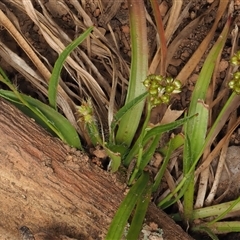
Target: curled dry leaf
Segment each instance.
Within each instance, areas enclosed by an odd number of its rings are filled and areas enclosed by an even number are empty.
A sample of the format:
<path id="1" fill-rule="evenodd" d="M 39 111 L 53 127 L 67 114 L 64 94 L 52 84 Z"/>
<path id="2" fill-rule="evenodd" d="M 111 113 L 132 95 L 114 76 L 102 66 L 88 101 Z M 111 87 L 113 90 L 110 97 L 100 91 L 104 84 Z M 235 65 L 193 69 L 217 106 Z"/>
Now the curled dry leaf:
<path id="1" fill-rule="evenodd" d="M 171 106 L 169 106 L 166 111 L 162 119 L 160 124 L 162 125 L 165 124 L 173 122 L 176 120 L 183 114 L 184 110 L 173 110 L 172 111 Z"/>

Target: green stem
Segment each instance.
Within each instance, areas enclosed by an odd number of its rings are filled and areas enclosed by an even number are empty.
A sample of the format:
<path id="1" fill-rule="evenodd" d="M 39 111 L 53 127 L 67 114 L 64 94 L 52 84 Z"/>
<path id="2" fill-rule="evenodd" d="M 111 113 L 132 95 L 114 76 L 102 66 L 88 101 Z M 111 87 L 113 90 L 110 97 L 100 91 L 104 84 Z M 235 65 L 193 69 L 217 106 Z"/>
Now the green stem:
<path id="1" fill-rule="evenodd" d="M 146 133 L 147 125 L 148 125 L 151 113 L 151 109 L 152 109 L 150 101 L 148 101 L 147 106 L 147 115 L 143 125 L 141 133 L 138 139 L 138 147 L 139 151 L 138 152 L 138 156 L 137 160 L 136 165 L 128 183 L 130 185 L 131 185 L 133 181 L 136 177 L 139 171 L 139 168 L 142 160 L 143 152 L 143 140 Z"/>
<path id="2" fill-rule="evenodd" d="M 184 194 L 184 219 L 186 223 L 191 222 L 192 220 L 193 208 L 194 196 L 193 192 L 194 194 L 194 172 L 192 172 L 192 173 L 189 177 L 187 181 L 188 187 L 185 193 Z"/>

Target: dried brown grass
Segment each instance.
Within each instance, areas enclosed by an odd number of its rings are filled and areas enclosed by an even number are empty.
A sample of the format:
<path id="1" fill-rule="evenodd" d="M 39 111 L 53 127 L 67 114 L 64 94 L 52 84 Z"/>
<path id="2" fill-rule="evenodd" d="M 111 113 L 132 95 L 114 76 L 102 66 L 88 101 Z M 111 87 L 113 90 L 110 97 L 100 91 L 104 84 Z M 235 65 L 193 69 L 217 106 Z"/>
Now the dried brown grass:
<path id="1" fill-rule="evenodd" d="M 58 88 L 58 98 L 57 102 L 58 106 L 82 136 L 83 132 L 77 122 L 76 107 L 83 99 L 92 98 L 100 121 L 106 126 L 110 124 L 114 114 L 123 103 L 126 93 L 126 87 L 128 83 L 129 71 L 129 65 L 122 57 L 116 40 L 114 34 L 111 35 L 113 41 L 111 42 L 107 39 L 100 28 L 95 27 L 90 37 L 73 52 L 68 58 L 65 65 L 65 70 L 71 78 L 70 82 L 63 77 Z M 27 61 L 26 58 L 22 58 L 3 41 L 0 39 L 0 56 L 15 69 L 25 77 L 26 81 L 30 83 L 40 92 L 47 97 L 48 82 L 51 72 L 53 66 L 40 51 L 35 48 L 22 29 L 20 16 L 24 15 L 39 28 L 39 33 L 49 47 L 55 53 L 60 54 L 63 50 L 73 39 L 90 26 L 94 25 L 86 10 L 86 1 L 66 0 L 48 1 L 53 4 L 56 3 L 56 11 L 60 9 L 66 13 L 74 26 L 75 30 L 74 36 L 70 37 L 68 33 L 59 24 L 54 17 L 58 12 L 52 12 L 45 6 L 45 1 L 41 0 L 30 1 L 10 0 L 3 0 L 0 4 L 0 23 L 12 36 L 31 61 Z M 219 21 L 226 12 L 228 1 L 215 1 L 208 10 L 193 20 L 177 35 L 175 33 L 177 29 L 176 23 L 180 23 L 187 16 L 192 0 L 182 9 L 182 1 L 176 0 L 172 0 L 172 7 L 162 22 L 167 23 L 166 32 L 168 52 L 166 60 L 166 68 L 171 62 L 177 48 L 181 43 L 198 25 L 202 24 L 205 17 L 209 14 L 212 9 L 218 9 L 214 23 L 209 32 L 198 48 L 176 77 L 185 84 L 197 65 L 200 61 L 210 42 L 213 38 Z M 159 46 L 153 57 L 149 62 L 149 73 L 159 73 L 159 67 L 162 60 L 160 57 L 161 46 Z M 216 100 L 212 99 L 208 103 L 211 111 L 214 106 L 220 105 L 222 98 L 226 95 L 222 94 Z M 178 182 L 172 179 L 181 175 L 181 173 L 176 173 L 174 177 L 169 174 L 165 177 L 172 183 L 172 187 Z M 199 206 L 202 206 L 205 198 L 205 189 L 199 196 L 200 200 Z M 147 13 L 146 17 L 151 25 L 156 29 L 151 16 Z M 174 121 L 173 115 L 170 111 L 170 115 L 164 117 L 170 121 Z M 99 9 L 102 9 L 104 1 L 97 0 L 95 3 L 99 4 Z M 209 162 L 205 161 L 197 170 L 198 175 L 202 171 L 201 166 L 205 165 Z M 210 153 L 206 159 L 212 161 L 213 158 Z M 175 168 L 177 172 L 180 168 L 176 161 Z M 216 89 L 215 88 L 211 89 L 211 97 Z M 112 32 L 111 25 L 108 24 L 109 32 Z M 208 183 L 208 176 L 205 182 Z M 223 91 L 226 89 L 224 84 Z M 227 78 L 229 78 L 229 72 Z"/>

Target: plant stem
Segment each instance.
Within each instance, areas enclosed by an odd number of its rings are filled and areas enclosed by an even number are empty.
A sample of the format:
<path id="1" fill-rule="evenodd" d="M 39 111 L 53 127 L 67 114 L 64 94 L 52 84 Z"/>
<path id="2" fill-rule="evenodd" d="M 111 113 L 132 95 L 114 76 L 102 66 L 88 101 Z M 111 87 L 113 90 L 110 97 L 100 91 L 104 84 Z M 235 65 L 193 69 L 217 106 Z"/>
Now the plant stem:
<path id="1" fill-rule="evenodd" d="M 150 118 L 151 110 L 152 109 L 150 101 L 148 101 L 147 106 L 147 115 L 143 125 L 141 133 L 138 140 L 139 142 L 138 148 L 139 146 L 139 148 L 137 161 L 134 170 L 133 174 L 131 176 L 128 184 L 131 185 L 133 181 L 136 177 L 140 169 L 139 168 L 142 160 L 143 152 L 143 140 L 146 133 L 146 129 Z"/>

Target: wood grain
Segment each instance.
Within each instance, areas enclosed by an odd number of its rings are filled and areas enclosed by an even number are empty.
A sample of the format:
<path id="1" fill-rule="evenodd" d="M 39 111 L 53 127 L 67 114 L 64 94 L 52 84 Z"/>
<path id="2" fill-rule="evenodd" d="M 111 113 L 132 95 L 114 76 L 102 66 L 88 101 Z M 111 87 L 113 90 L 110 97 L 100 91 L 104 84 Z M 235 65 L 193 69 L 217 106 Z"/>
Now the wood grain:
<path id="1" fill-rule="evenodd" d="M 59 140 L 52 137 L 40 127 L 36 125 L 34 121 L 25 116 L 13 106 L 6 102 L 0 99 L 0 159 L 1 163 L 0 172 L 0 212 L 1 216 L 0 221 L 0 237 L 4 234 L 3 230 L 7 232 L 12 237 L 7 239 L 23 239 L 20 233 L 19 229 L 24 226 L 28 227 L 37 239 L 64 239 L 59 236 L 64 236 L 75 239 L 103 239 L 106 233 L 110 223 L 120 203 L 124 197 L 122 184 L 117 181 L 115 176 L 103 171 L 91 163 L 87 156 L 81 153 L 67 147 Z M 163 229 L 165 239 L 178 240 L 190 239 L 191 238 L 164 213 L 152 204 L 149 209 L 149 214 L 154 218 L 150 220 L 157 223 L 159 227 Z M 54 236 L 54 238 L 37 238 L 36 236 L 45 236 Z"/>

